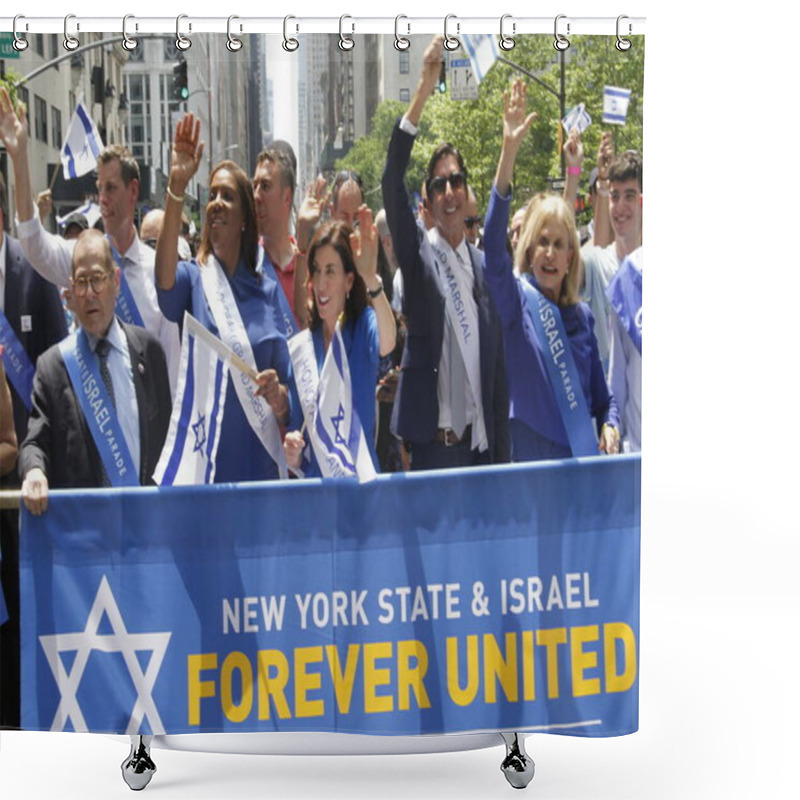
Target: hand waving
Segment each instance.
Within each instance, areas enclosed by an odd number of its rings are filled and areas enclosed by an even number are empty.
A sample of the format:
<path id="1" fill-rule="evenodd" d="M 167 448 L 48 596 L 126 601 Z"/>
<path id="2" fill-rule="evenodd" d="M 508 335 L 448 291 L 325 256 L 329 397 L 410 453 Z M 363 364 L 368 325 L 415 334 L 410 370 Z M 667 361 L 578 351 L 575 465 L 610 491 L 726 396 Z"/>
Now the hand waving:
<path id="1" fill-rule="evenodd" d="M 358 272 L 366 282 L 376 274 L 377 268 L 378 246 L 378 232 L 373 222 L 371 210 L 366 204 L 362 204 L 357 211 L 358 227 L 349 237 L 354 259 Z"/>
<path id="2" fill-rule="evenodd" d="M 512 83 L 510 93 L 506 90 L 503 95 L 503 129 L 504 145 L 518 149 L 530 126 L 539 115 L 535 112 L 526 115 L 526 103 L 527 87 L 521 79 L 517 78 Z"/>
<path id="3" fill-rule="evenodd" d="M 204 142 L 199 142 L 200 122 L 192 113 L 188 113 L 178 123 L 172 147 L 169 184 L 171 191 L 177 194 L 183 194 L 187 185 L 197 171 L 203 153 Z"/>
<path id="4" fill-rule="evenodd" d="M 0 91 L 0 140 L 5 146 L 9 154 L 13 158 L 26 149 L 28 140 L 28 126 L 23 103 L 18 103 L 18 108 L 14 110 L 9 93 L 4 86 Z"/>

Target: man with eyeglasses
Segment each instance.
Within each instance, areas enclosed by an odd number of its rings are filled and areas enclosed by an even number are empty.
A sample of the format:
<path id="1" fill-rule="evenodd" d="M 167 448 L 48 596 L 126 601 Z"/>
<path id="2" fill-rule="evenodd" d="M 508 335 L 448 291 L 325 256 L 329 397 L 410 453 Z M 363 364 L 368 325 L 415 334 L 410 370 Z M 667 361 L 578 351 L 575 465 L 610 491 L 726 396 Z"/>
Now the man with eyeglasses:
<path id="1" fill-rule="evenodd" d="M 178 326 L 165 319 L 158 305 L 154 281 L 155 252 L 140 241 L 134 223 L 134 214 L 139 197 L 140 175 L 138 164 L 129 151 L 120 145 L 109 145 L 98 156 L 97 192 L 104 229 L 114 249 L 114 257 L 121 269 L 121 288 L 118 312 L 123 320 L 143 326 L 159 339 L 166 355 L 172 392 L 175 388 L 180 364 L 180 342 Z M 59 287 L 69 287 L 74 240 L 68 241 L 46 231 L 42 225 L 35 207 L 31 184 L 28 156 L 28 123 L 23 109 L 14 109 L 6 89 L 0 87 L 0 139 L 5 145 L 14 167 L 16 208 L 18 219 L 18 235 L 23 251 L 35 270 L 44 278 Z"/>
<path id="2" fill-rule="evenodd" d="M 169 382 L 164 352 L 157 338 L 142 328 L 122 322 L 115 317 L 115 305 L 120 283 L 120 273 L 105 235 L 90 229 L 79 236 L 73 253 L 71 288 L 79 329 L 40 357 L 34 378 L 33 405 L 26 438 L 20 448 L 19 461 L 23 503 L 32 514 L 41 514 L 47 510 L 49 489 L 135 486 L 150 483 L 167 433 L 171 409 Z"/>
<path id="3" fill-rule="evenodd" d="M 442 144 L 431 157 L 425 179 L 426 205 L 435 225 L 426 232 L 416 224 L 404 179 L 424 105 L 437 85 L 442 63 L 442 36 L 436 36 L 426 50 L 419 84 L 407 111 L 393 132 L 382 182 L 384 207 L 403 277 L 407 335 L 393 417 L 393 431 L 410 446 L 412 470 L 497 463 L 510 460 L 508 398 L 500 319 L 485 285 L 480 253 L 465 240 L 465 219 L 468 215 L 467 174 L 461 155 L 452 144 Z"/>
<path id="4" fill-rule="evenodd" d="M 471 186 L 468 186 L 468 200 L 464 222 L 465 226 L 465 236 L 468 242 L 475 247 L 479 247 L 479 235 L 482 218 L 478 213 L 477 199 Z"/>

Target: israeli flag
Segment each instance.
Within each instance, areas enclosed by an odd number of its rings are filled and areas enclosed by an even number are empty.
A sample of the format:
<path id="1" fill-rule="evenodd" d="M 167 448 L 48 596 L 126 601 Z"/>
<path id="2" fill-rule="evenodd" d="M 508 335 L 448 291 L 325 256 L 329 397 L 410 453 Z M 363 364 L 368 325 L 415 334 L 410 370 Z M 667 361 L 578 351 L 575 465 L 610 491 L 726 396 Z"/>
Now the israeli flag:
<path id="1" fill-rule="evenodd" d="M 567 134 L 574 128 L 580 135 L 591 125 L 592 121 L 590 116 L 586 110 L 584 102 L 568 110 L 562 122 L 563 127 Z"/>
<path id="2" fill-rule="evenodd" d="M 499 54 L 495 36 L 483 34 L 465 34 L 460 37 L 461 42 L 469 57 L 472 72 L 477 85 L 481 82 L 488 71 L 498 58 Z"/>
<path id="3" fill-rule="evenodd" d="M 97 128 L 85 105 L 79 100 L 68 128 L 66 137 L 61 150 L 61 160 L 63 167 L 64 180 L 67 180 L 85 175 L 95 169 L 97 164 L 97 158 L 104 146 Z"/>
<path id="4" fill-rule="evenodd" d="M 614 124 L 625 125 L 630 98 L 631 90 L 618 87 L 609 86 L 605 86 L 603 97 L 603 122 Z"/>
<path id="5" fill-rule="evenodd" d="M 154 473 L 154 481 L 160 485 L 185 485 L 208 484 L 213 483 L 232 351 L 187 312 L 184 317 L 180 368 L 178 386 L 166 441 Z"/>
<path id="6" fill-rule="evenodd" d="M 100 219 L 101 215 L 100 207 L 96 202 L 88 201 L 78 208 L 72 209 L 67 213 L 62 216 L 56 216 L 56 222 L 60 227 L 66 219 L 73 214 L 78 213 L 83 214 L 86 218 L 89 228 L 93 228 L 96 222 Z"/>
<path id="7" fill-rule="evenodd" d="M 360 421 L 352 401 L 352 390 L 349 365 L 338 322 L 320 373 L 317 410 L 313 424 L 309 426 L 309 436 L 323 477 L 357 477 L 360 482 L 374 480 L 377 476 Z"/>

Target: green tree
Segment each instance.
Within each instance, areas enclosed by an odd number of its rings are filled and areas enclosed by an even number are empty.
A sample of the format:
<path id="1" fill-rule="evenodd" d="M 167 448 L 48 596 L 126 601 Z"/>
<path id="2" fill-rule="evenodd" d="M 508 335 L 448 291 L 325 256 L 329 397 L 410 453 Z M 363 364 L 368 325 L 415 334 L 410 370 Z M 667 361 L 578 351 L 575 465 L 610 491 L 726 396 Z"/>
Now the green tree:
<path id="1" fill-rule="evenodd" d="M 583 136 L 585 151 L 584 189 L 588 189 L 588 176 L 594 161 L 601 134 L 604 130 L 613 129 L 617 150 L 642 147 L 642 128 L 644 39 L 638 36 L 629 52 L 620 52 L 614 47 L 615 38 L 604 36 L 573 36 L 564 67 L 566 109 L 584 102 L 593 122 Z M 452 142 L 462 152 L 480 208 L 485 210 L 502 142 L 502 95 L 512 79 L 522 74 L 510 65 L 498 61 L 480 84 L 478 100 L 454 102 L 448 95 L 434 94 L 426 104 L 407 176 L 408 191 L 418 191 L 432 153 L 442 141 Z M 561 177 L 559 143 L 560 109 L 558 97 L 542 85 L 522 75 L 528 84 L 528 106 L 539 115 L 519 153 L 515 173 L 515 208 L 523 204 L 533 194 L 551 187 L 548 179 Z M 383 101 L 376 110 L 369 135 L 358 140 L 345 158 L 337 162 L 337 167 L 359 171 L 364 181 L 367 202 L 375 211 L 381 207 L 380 180 L 392 128 L 406 107 L 397 101 Z M 561 76 L 559 53 L 553 48 L 551 36 L 517 36 L 517 45 L 505 57 L 534 75 L 553 90 L 559 92 Z M 606 84 L 632 89 L 627 123 L 625 127 L 602 124 L 603 88 Z"/>

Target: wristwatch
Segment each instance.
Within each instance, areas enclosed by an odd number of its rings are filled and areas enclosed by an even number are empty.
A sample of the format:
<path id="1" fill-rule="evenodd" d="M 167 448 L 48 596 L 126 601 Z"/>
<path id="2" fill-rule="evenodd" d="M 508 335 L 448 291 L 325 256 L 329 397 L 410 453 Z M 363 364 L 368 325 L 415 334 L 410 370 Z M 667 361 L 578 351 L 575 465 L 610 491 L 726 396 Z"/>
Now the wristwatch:
<path id="1" fill-rule="evenodd" d="M 377 275 L 376 277 L 378 282 L 377 288 L 373 290 L 367 289 L 367 293 L 370 298 L 373 299 L 380 295 L 384 290 L 383 282 L 381 276 Z"/>

